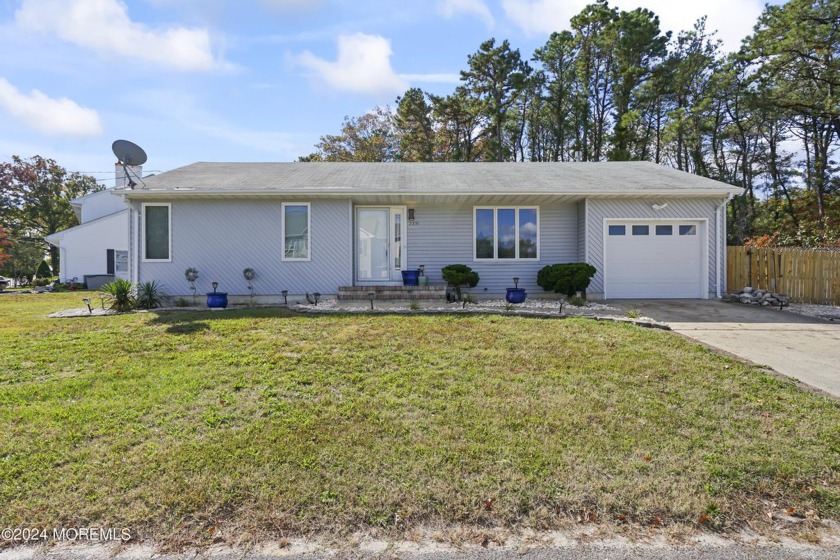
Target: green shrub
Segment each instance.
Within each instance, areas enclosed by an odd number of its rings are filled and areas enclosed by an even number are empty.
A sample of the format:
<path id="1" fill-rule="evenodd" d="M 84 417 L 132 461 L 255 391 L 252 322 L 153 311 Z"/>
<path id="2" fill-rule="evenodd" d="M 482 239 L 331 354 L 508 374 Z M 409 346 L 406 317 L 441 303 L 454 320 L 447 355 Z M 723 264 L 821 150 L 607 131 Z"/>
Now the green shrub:
<path id="1" fill-rule="evenodd" d="M 36 278 L 49 278 L 53 275 L 50 267 L 48 263 L 43 259 L 38 266 L 36 272 Z"/>
<path id="2" fill-rule="evenodd" d="M 537 284 L 546 291 L 551 291 L 564 294 L 570 297 L 579 291 L 584 291 L 589 285 L 596 272 L 596 268 L 587 263 L 568 263 L 544 266 L 538 273 Z"/>
<path id="3" fill-rule="evenodd" d="M 582 297 L 575 294 L 575 295 L 569 297 L 567 301 L 568 304 L 577 307 L 583 307 L 586 305 L 586 301 Z"/>
<path id="4" fill-rule="evenodd" d="M 154 280 L 142 282 L 137 285 L 137 293 L 136 302 L 138 307 L 142 309 L 151 309 L 159 307 L 164 303 L 165 295 L 162 290 L 162 285 Z"/>
<path id="5" fill-rule="evenodd" d="M 465 287 L 473 288 L 479 283 L 479 275 L 466 265 L 458 264 L 444 266 L 441 270 L 442 276 L 449 285 L 455 289 L 458 301 L 462 301 L 462 294 L 461 289 Z"/>
<path id="6" fill-rule="evenodd" d="M 51 278 L 47 277 L 47 278 L 34 278 L 31 284 L 34 287 L 41 287 L 49 285 L 52 281 Z"/>
<path id="7" fill-rule="evenodd" d="M 110 303 L 110 308 L 119 311 L 128 311 L 134 308 L 135 302 L 132 283 L 126 279 L 118 278 L 111 282 L 102 286 L 100 291 Z"/>

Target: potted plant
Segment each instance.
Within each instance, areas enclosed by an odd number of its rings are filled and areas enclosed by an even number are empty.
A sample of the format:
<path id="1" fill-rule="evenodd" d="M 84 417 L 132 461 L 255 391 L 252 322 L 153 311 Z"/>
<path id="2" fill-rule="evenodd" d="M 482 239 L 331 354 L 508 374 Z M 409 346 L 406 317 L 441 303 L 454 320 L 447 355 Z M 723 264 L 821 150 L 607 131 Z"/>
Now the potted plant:
<path id="1" fill-rule="evenodd" d="M 527 296 L 525 288 L 519 288 L 518 284 L 520 280 L 519 277 L 514 277 L 513 279 L 515 286 L 514 288 L 507 288 L 506 291 L 505 300 L 509 303 L 514 304 L 518 304 L 522 303 L 526 300 Z"/>
<path id="2" fill-rule="evenodd" d="M 418 286 L 420 270 L 405 270 L 401 272 L 404 286 Z"/>
<path id="3" fill-rule="evenodd" d="M 228 294 L 225 292 L 217 292 L 218 282 L 212 282 L 213 292 L 209 292 L 206 294 L 207 298 L 207 306 L 212 309 L 223 309 L 227 307 L 228 303 Z"/>

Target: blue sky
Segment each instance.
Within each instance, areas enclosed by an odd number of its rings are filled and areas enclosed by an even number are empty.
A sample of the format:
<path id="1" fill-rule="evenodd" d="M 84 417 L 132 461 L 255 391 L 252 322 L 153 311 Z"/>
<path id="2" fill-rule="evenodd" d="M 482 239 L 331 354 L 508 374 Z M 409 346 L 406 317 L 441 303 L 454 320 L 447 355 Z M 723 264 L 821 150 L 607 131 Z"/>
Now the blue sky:
<path id="1" fill-rule="evenodd" d="M 587 4 L 586 0 L 113 0 L 0 0 L 0 160 L 38 155 L 55 159 L 68 170 L 92 173 L 110 187 L 113 176 L 112 140 L 123 138 L 139 143 L 150 156 L 145 171 L 163 171 L 197 161 L 290 161 L 311 152 L 320 135 L 337 132 L 345 115 L 357 116 L 378 105 L 392 104 L 410 86 L 441 94 L 452 92 L 468 57 L 486 38 L 506 39 L 528 59 L 553 31 L 567 28 L 569 19 Z M 663 30 L 687 30 L 699 16 L 708 15 L 708 29 L 717 29 L 726 50 L 734 50 L 751 30 L 764 4 L 759 0 L 709 0 L 691 3 L 680 0 L 617 0 L 610 3 L 626 11 L 642 5 L 659 14 Z"/>

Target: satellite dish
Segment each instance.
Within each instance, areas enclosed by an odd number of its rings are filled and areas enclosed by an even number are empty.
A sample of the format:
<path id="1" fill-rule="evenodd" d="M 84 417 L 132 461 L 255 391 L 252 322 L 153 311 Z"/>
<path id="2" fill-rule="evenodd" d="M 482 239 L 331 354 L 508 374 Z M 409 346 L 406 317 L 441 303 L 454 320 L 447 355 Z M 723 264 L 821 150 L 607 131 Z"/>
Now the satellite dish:
<path id="1" fill-rule="evenodd" d="M 144 150 L 139 146 L 127 140 L 116 140 L 112 145 L 112 150 L 119 162 L 124 166 L 136 166 L 143 165 L 147 160 L 147 156 Z"/>
<path id="2" fill-rule="evenodd" d="M 128 187 L 132 189 L 137 185 L 131 178 L 129 173 L 128 166 L 142 166 L 147 160 L 147 156 L 144 150 L 137 145 L 127 140 L 115 140 L 112 145 L 112 151 L 117 158 L 119 163 L 123 168 L 125 176 L 128 180 Z M 135 173 L 138 179 L 143 182 Z"/>

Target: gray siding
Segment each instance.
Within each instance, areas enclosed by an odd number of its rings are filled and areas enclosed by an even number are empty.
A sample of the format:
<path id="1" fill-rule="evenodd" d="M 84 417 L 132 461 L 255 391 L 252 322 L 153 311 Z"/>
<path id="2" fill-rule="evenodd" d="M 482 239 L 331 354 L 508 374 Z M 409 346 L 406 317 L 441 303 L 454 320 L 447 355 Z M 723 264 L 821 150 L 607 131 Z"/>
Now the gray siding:
<path id="1" fill-rule="evenodd" d="M 586 244 L 586 200 L 582 200 L 577 205 L 577 262 L 586 262 L 587 257 Z"/>
<path id="2" fill-rule="evenodd" d="M 171 201 L 172 223 L 172 262 L 162 263 L 140 262 L 140 281 L 156 280 L 163 283 L 165 292 L 172 295 L 190 294 L 183 272 L 191 266 L 199 270 L 198 293 L 212 291 L 211 282 L 219 281 L 219 290 L 235 295 L 247 295 L 247 285 L 242 271 L 249 267 L 257 271 L 253 284 L 257 295 L 275 295 L 287 289 L 292 295 L 315 291 L 334 295 L 339 285 L 351 285 L 350 201 L 311 201 L 311 262 L 282 262 L 281 200 L 175 200 Z"/>
<path id="3" fill-rule="evenodd" d="M 512 277 L 521 277 L 520 286 L 526 288 L 532 297 L 546 293 L 535 284 L 538 270 L 548 264 L 576 261 L 578 252 L 577 229 L 577 208 L 575 203 L 541 203 L 539 198 L 515 198 L 499 197 L 488 202 L 483 199 L 481 205 L 510 206 L 539 206 L 540 256 L 539 261 L 474 261 L 473 234 L 473 205 L 468 203 L 456 204 L 415 204 L 418 225 L 408 227 L 407 248 L 408 268 L 413 269 L 423 264 L 431 283 L 443 283 L 440 271 L 442 267 L 451 264 L 467 264 L 480 275 L 480 284 L 472 291 L 479 296 L 486 293 L 495 295 L 504 294 L 505 288 L 513 286 Z"/>
<path id="4" fill-rule="evenodd" d="M 607 200 L 589 199 L 588 223 L 586 227 L 589 262 L 598 270 L 587 291 L 593 295 L 603 294 L 603 229 L 604 219 L 706 219 L 708 235 L 708 293 L 715 293 L 717 273 L 716 267 L 718 250 L 721 250 L 717 238 L 716 211 L 722 201 L 717 199 L 686 199 L 682 200 L 672 199 L 621 199 Z M 651 204 L 660 204 L 664 202 L 668 203 L 666 208 L 656 211 L 651 208 Z"/>

